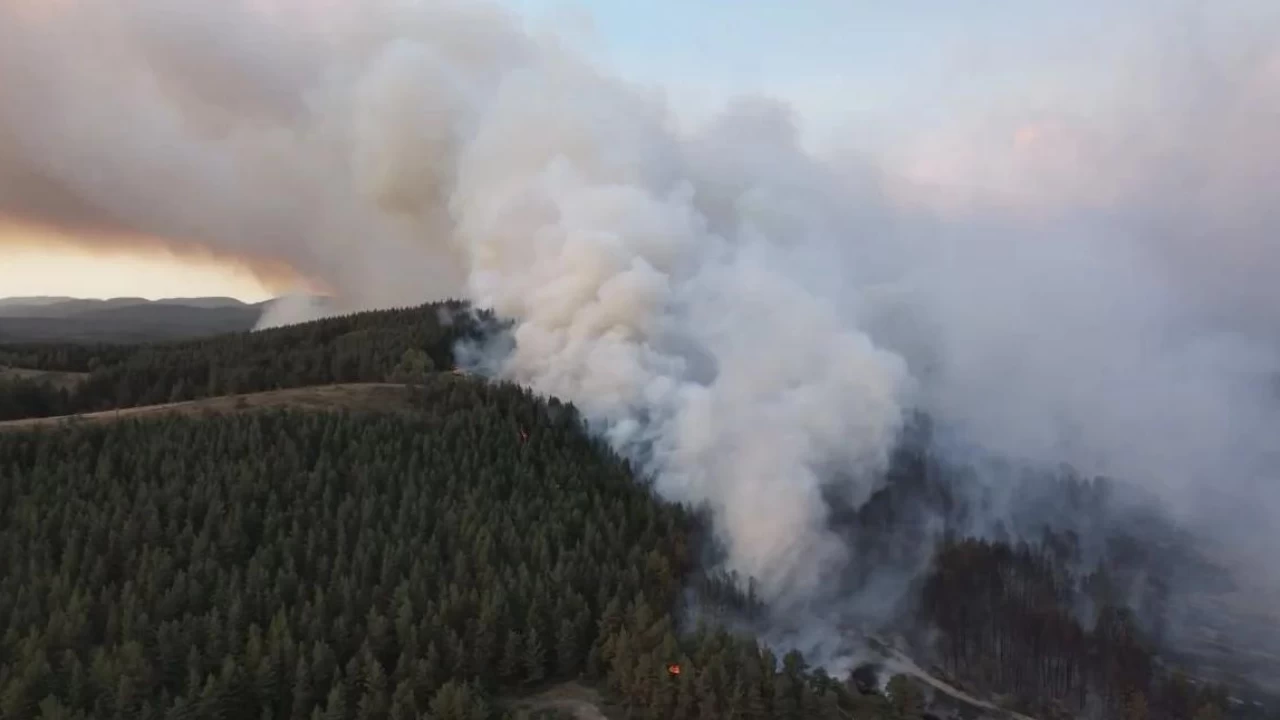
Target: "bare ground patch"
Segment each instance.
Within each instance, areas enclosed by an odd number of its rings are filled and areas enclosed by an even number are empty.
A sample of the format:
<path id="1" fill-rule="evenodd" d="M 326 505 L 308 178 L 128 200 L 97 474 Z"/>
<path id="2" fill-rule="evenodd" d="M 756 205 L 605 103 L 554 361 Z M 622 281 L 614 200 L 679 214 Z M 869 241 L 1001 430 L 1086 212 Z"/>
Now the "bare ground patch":
<path id="1" fill-rule="evenodd" d="M 319 411 L 346 410 L 377 412 L 401 412 L 410 410 L 409 393 L 404 385 L 367 383 L 363 384 L 341 384 L 270 391 L 250 394 L 226 396 L 182 402 L 56 417 L 26 419 L 0 422 L 0 430 L 22 430 L 40 427 L 53 427 L 82 422 L 110 422 L 123 419 L 165 414 L 197 415 L 241 412 L 258 409 L 284 408 Z"/>
<path id="2" fill-rule="evenodd" d="M 556 685 L 534 695 L 510 701 L 509 706 L 517 718 L 557 720 L 611 720 L 619 716 L 615 713 L 606 713 L 607 706 L 597 691 L 575 682 L 569 682 Z"/>

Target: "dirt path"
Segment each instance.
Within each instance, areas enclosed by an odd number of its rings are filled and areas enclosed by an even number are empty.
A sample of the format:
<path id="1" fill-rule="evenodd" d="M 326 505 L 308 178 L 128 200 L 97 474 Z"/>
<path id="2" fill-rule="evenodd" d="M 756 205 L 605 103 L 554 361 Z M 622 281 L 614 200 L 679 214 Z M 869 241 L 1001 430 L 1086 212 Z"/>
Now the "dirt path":
<path id="1" fill-rule="evenodd" d="M 602 700 L 596 691 L 579 684 L 570 682 L 555 686 L 540 693 L 517 701 L 512 706 L 513 710 L 532 712 L 555 710 L 571 714 L 577 720 L 609 720 L 602 710 Z"/>
<path id="2" fill-rule="evenodd" d="M 1030 717 L 976 698 L 935 677 L 920 667 L 911 659 L 897 650 L 887 647 L 882 650 L 886 653 L 885 668 L 895 673 L 907 674 L 929 685 L 938 691 L 956 700 L 976 708 L 994 713 L 996 718 L 1011 718 L 1015 720 L 1036 720 Z"/>

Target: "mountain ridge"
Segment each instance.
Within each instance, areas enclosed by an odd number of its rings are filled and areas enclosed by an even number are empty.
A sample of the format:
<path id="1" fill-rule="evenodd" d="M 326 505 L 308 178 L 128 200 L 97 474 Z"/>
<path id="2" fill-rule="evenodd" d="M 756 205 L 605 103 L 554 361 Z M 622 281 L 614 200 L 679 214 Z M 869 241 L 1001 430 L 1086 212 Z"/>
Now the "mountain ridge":
<path id="1" fill-rule="evenodd" d="M 167 298 L 156 300 L 128 297 L 103 299 L 53 298 L 0 298 L 0 343 L 21 343 L 64 341 L 91 343 L 134 343 L 173 340 L 254 329 L 261 317 L 268 302 L 250 303 L 228 297 Z"/>

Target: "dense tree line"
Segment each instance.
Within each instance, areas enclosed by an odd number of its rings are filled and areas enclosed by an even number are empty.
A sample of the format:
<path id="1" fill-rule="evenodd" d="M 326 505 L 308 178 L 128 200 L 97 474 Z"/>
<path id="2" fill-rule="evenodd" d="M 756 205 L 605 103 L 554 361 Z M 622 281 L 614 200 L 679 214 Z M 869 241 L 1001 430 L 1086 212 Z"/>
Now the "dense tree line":
<path id="1" fill-rule="evenodd" d="M 85 381 L 68 390 L 40 380 L 0 380 L 0 420 L 61 415 L 190 400 L 200 398 L 335 383 L 388 381 L 409 352 L 426 352 L 425 370 L 452 368 L 454 347 L 460 339 L 477 338 L 493 321 L 488 314 L 469 311 L 462 303 L 449 302 L 408 309 L 367 312 L 265 331 L 238 333 L 185 342 L 120 346 L 37 345 L 0 348 L 0 366 L 89 373 Z"/>
<path id="2" fill-rule="evenodd" d="M 657 501 L 622 461 L 586 435 L 572 406 L 540 403 L 518 388 L 437 376 L 415 390 L 422 413 L 412 416 L 266 412 L 207 418 L 178 416 L 0 435 L 0 700 L 0 718 L 397 718 L 474 719 L 503 716 L 504 699 L 553 680 L 586 677 L 635 718 L 832 718 L 889 701 L 858 698 L 793 655 L 779 661 L 752 639 L 710 629 L 687 635 L 676 633 L 675 616 L 690 571 L 696 525 L 690 512 Z"/>
<path id="3" fill-rule="evenodd" d="M 890 576 L 924 568 L 923 578 L 910 586 L 889 626 L 910 637 L 922 656 L 932 653 L 943 670 L 979 695 L 1004 694 L 1037 716 L 1072 713 L 1123 720 L 1147 711 L 1153 719 L 1190 720 L 1198 714 L 1225 712 L 1223 689 L 1198 686 L 1163 669 L 1164 632 L 1173 585 L 1209 588 L 1222 581 L 1221 571 L 1205 564 L 1190 541 L 1140 502 L 1116 499 L 1122 488 L 1106 478 L 1084 478 L 1071 471 L 958 462 L 954 453 L 936 452 L 928 417 L 918 416 L 908 428 L 879 489 L 856 508 L 832 497 L 832 524 L 863 560 L 840 579 L 851 595 Z M 1186 701 L 1172 701 L 1189 687 L 1195 688 Z"/>
<path id="4" fill-rule="evenodd" d="M 57 372 L 88 372 L 98 367 L 122 363 L 138 350 L 138 345 L 120 344 L 31 343 L 0 345 L 0 366 L 20 367 Z"/>
<path id="5" fill-rule="evenodd" d="M 1074 712 L 1093 710 L 1105 717 L 1139 720 L 1147 716 L 1174 720 L 1198 720 L 1222 716 L 1228 706 L 1225 688 L 1206 686 L 1194 687 L 1181 675 L 1166 676 L 1155 667 L 1151 644 L 1134 622 L 1133 612 L 1119 603 L 1105 567 L 1079 578 L 1070 571 L 1079 548 L 1075 536 L 1048 534 L 1044 541 L 1035 544 L 967 539 L 946 541 L 937 553 L 921 594 L 922 608 L 929 622 L 939 631 L 937 651 L 946 671 L 974 686 L 1016 696 L 1024 707 L 1037 710 L 1054 708 Z"/>

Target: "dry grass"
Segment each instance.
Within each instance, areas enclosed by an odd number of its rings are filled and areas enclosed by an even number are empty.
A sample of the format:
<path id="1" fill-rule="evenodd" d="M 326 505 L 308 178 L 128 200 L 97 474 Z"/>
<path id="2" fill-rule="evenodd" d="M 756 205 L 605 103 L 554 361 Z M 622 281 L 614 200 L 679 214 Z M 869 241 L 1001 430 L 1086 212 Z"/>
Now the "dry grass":
<path id="1" fill-rule="evenodd" d="M 76 387 L 88 377 L 88 373 L 66 372 L 59 372 L 4 366 L 0 366 L 0 380 L 14 379 L 21 380 L 33 380 L 51 383 L 54 387 L 69 389 Z"/>
<path id="2" fill-rule="evenodd" d="M 339 384 L 229 396 L 68 416 L 28 419 L 0 422 L 0 430 L 21 430 L 86 422 L 103 422 L 165 414 L 198 415 L 231 413 L 262 409 L 284 408 L 317 411 L 347 410 L 377 412 L 404 412 L 410 409 L 408 390 L 403 385 L 387 384 Z"/>

